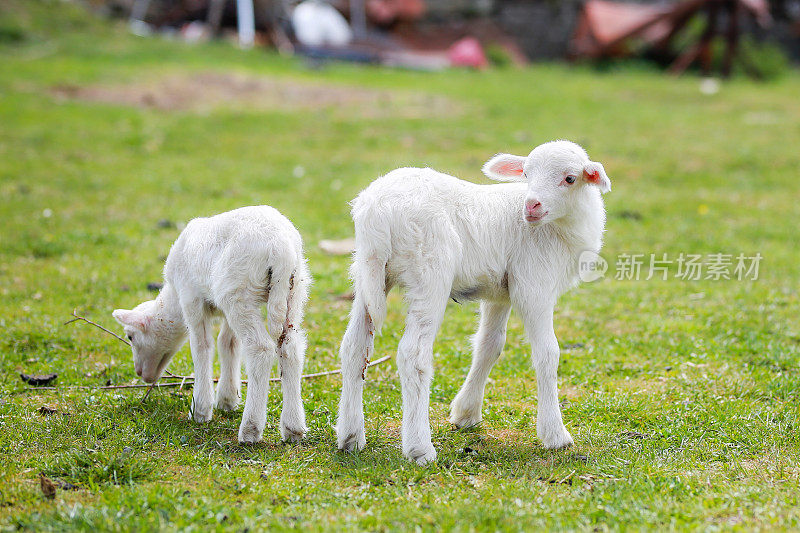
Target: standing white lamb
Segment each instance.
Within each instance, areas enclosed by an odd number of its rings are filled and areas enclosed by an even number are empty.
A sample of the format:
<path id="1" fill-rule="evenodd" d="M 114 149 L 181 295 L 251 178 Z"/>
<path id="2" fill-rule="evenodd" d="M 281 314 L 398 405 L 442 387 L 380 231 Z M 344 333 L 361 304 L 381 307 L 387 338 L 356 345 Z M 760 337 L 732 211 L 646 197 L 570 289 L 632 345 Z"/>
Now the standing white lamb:
<path id="1" fill-rule="evenodd" d="M 164 267 L 164 286 L 155 300 L 144 302 L 132 310 L 115 310 L 112 315 L 123 326 L 132 346 L 135 369 L 145 382 L 156 382 L 173 356 L 189 337 L 195 376 L 191 415 L 199 423 L 209 422 L 212 417 L 212 405 L 224 410 L 234 410 L 240 401 L 240 355 L 244 356 L 248 380 L 248 391 L 238 438 L 241 443 L 260 442 L 265 427 L 270 373 L 277 357 L 280 367 L 283 401 L 280 425 L 282 439 L 298 442 L 306 431 L 304 410 L 300 393 L 300 383 L 306 345 L 305 334 L 301 326 L 311 278 L 304 257 L 301 236 L 289 220 L 270 206 L 254 206 L 237 209 L 208 218 L 196 218 L 189 223 L 172 246 Z M 214 316 L 223 318 L 217 342 L 221 374 L 214 399 L 212 367 L 214 354 L 212 323 Z M 260 310 L 265 304 L 267 311 L 266 328 Z"/>
<path id="2" fill-rule="evenodd" d="M 484 390 L 491 368 L 498 359 L 506 339 L 506 325 L 512 305 L 520 314 L 532 347 L 539 402 L 537 433 L 546 448 L 563 448 L 574 442 L 562 421 L 557 388 L 558 344 L 553 327 L 553 312 L 558 296 L 578 282 L 578 257 L 584 250 L 599 252 L 606 218 L 601 194 L 610 190 L 610 182 L 601 164 L 590 161 L 582 147 L 565 140 L 538 145 L 527 157 L 499 154 L 486 163 L 482 171 L 494 180 L 520 182 L 500 185 L 476 185 L 429 169 L 400 168 L 376 180 L 352 202 L 356 245 L 352 269 L 355 297 L 348 326 L 340 348 L 343 378 L 337 429 L 339 449 L 360 449 L 366 446 L 362 394 L 366 364 L 373 351 L 375 331 L 379 331 L 386 314 L 386 294 L 395 284 L 404 288 L 408 307 L 405 330 L 398 348 L 397 362 L 402 386 L 403 418 L 401 434 L 403 455 L 421 465 L 437 459 L 430 432 L 429 403 L 434 340 L 449 300 L 481 299 L 480 324 L 473 341 L 473 359 L 469 374 L 451 405 L 450 421 L 459 428 L 479 424 Z"/>

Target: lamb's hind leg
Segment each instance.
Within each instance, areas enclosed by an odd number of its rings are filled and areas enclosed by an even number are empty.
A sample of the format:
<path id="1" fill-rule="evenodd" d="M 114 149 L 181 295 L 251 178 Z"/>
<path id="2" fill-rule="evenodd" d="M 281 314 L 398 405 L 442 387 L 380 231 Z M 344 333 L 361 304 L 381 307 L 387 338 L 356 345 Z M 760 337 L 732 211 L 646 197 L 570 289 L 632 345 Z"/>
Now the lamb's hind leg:
<path id="1" fill-rule="evenodd" d="M 506 326 L 510 312 L 510 305 L 483 301 L 481 305 L 480 316 L 480 325 L 473 339 L 473 355 L 471 367 L 467 377 L 460 390 L 451 404 L 450 422 L 460 428 L 470 427 L 478 424 L 482 419 L 481 410 L 485 387 L 490 372 L 493 366 L 498 360 L 506 340 Z"/>
<path id="2" fill-rule="evenodd" d="M 293 278 L 293 282 L 288 295 L 288 305 L 286 311 L 286 318 L 282 326 L 282 331 L 279 341 L 278 351 L 283 397 L 283 403 L 280 421 L 280 428 L 282 440 L 292 442 L 299 442 L 307 430 L 305 423 L 305 414 L 301 396 L 301 375 L 303 368 L 306 345 L 306 336 L 302 328 L 303 308 L 307 295 L 307 275 L 302 272 Z"/>
<path id="3" fill-rule="evenodd" d="M 401 435 L 403 456 L 421 465 L 435 461 L 437 454 L 432 444 L 429 414 L 430 388 L 433 375 L 433 346 L 436 334 L 442 321 L 448 296 L 449 287 L 445 290 L 421 290 L 416 294 L 408 294 L 409 306 L 405 330 L 398 348 L 397 363 L 400 377 L 403 403 L 403 418 Z"/>
<path id="4" fill-rule="evenodd" d="M 363 390 L 366 365 L 374 349 L 374 327 L 364 302 L 356 295 L 346 331 L 342 340 L 340 351 L 342 374 L 342 391 L 339 405 L 338 418 L 336 430 L 339 449 L 350 451 L 363 449 L 366 445 L 363 403 Z"/>
<path id="5" fill-rule="evenodd" d="M 279 351 L 279 360 L 283 398 L 283 402 L 280 420 L 280 428 L 282 440 L 289 442 L 299 442 L 307 430 L 305 423 L 305 414 L 301 396 L 301 375 L 303 367 L 305 348 L 306 344 L 305 333 L 298 327 L 293 327 L 288 329 Z"/>
<path id="6" fill-rule="evenodd" d="M 238 301 L 235 309 L 226 310 L 226 317 L 240 344 L 248 378 L 248 387 L 242 420 L 239 431 L 239 443 L 253 443 L 261 440 L 265 426 L 270 372 L 276 357 L 276 344 L 267 331 L 262 319 L 258 301 L 248 306 Z"/>

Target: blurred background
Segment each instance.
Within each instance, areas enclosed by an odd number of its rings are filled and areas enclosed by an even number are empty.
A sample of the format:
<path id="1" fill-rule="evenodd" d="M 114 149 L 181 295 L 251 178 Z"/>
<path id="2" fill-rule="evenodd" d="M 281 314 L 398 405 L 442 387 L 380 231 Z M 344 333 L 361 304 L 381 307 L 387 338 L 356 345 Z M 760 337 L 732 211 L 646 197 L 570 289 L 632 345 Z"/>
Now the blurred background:
<path id="1" fill-rule="evenodd" d="M 735 71 L 760 79 L 777 76 L 789 61 L 800 61 L 800 0 L 549 0 L 320 0 L 85 0 L 84 7 L 107 17 L 127 20 L 130 30 L 137 35 L 159 35 L 194 42 L 218 38 L 234 39 L 243 47 L 255 46 L 275 49 L 284 54 L 297 54 L 319 61 L 334 59 L 429 70 L 458 66 L 485 68 L 490 65 L 525 65 L 528 61 L 557 60 L 608 62 L 628 58 L 647 61 L 677 74 L 689 69 L 729 76 Z M 4 39 L 15 39 L 14 26 L 6 24 Z"/>

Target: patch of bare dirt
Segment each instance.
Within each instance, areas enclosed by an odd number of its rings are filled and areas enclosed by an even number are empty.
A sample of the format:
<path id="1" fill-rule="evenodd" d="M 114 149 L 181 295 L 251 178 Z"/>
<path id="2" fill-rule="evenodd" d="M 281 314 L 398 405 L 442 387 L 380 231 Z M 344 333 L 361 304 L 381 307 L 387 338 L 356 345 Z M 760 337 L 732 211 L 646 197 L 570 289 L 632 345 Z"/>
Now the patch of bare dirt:
<path id="1" fill-rule="evenodd" d="M 235 73 L 205 72 L 171 76 L 135 83 L 108 85 L 63 85 L 52 88 L 51 92 L 56 98 L 124 105 L 164 111 L 204 111 L 220 108 L 267 110 L 328 110 L 361 118 L 421 118 L 459 113 L 461 107 L 447 97 L 419 92 L 385 90 L 253 76 Z"/>

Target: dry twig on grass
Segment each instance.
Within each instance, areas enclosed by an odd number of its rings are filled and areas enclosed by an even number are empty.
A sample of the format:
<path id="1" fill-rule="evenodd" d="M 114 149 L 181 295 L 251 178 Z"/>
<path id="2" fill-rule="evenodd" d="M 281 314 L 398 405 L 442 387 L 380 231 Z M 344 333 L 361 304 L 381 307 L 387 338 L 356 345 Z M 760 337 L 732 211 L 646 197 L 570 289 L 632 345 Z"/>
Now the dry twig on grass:
<path id="1" fill-rule="evenodd" d="M 145 384 L 109 385 L 101 386 L 78 386 L 52 387 L 30 387 L 14 392 L 21 393 L 33 391 L 56 390 L 106 390 L 148 388 L 141 401 L 146 400 L 154 388 L 177 387 L 182 388 L 185 384 L 194 382 L 194 375 L 177 375 L 165 370 L 166 375 L 161 379 L 174 379 L 180 381 Z M 72 313 L 73 319 L 66 321 L 65 325 L 80 320 L 92 325 L 113 336 L 122 342 L 130 346 L 129 342 L 106 328 L 78 314 L 76 308 Z M 336 369 L 315 373 L 301 375 L 302 380 L 333 375 L 341 373 L 341 369 Z M 388 355 L 366 364 L 366 368 L 373 367 L 388 360 L 392 357 Z M 279 382 L 281 377 L 270 378 L 270 382 Z M 247 385 L 248 380 L 242 380 L 242 384 Z M 215 383 L 219 379 L 214 379 Z"/>
<path id="2" fill-rule="evenodd" d="M 53 387 L 29 387 L 15 392 L 19 393 L 31 391 L 76 390 L 110 390 L 123 389 L 146 388 L 161 388 L 178 387 L 194 381 L 194 375 L 185 376 L 172 374 L 164 379 L 179 379 L 180 381 L 156 383 L 152 384 L 136 384 L 93 386 L 75 386 Z M 301 379 L 308 379 L 333 375 L 341 373 L 341 369 L 301 375 Z M 388 360 L 392 357 L 388 355 L 367 364 L 367 367 L 373 367 Z M 278 382 L 282 379 L 278 377 L 270 378 L 270 382 Z M 247 385 L 248 380 L 242 380 L 242 384 Z M 215 377 L 214 382 L 219 381 Z"/>
<path id="3" fill-rule="evenodd" d="M 84 317 L 77 314 L 77 308 L 73 310 L 72 315 L 74 318 L 65 322 L 64 325 L 65 325 L 81 320 L 94 326 L 113 336 L 122 342 L 129 346 L 130 346 L 130 342 L 115 333 L 104 327 Z"/>

